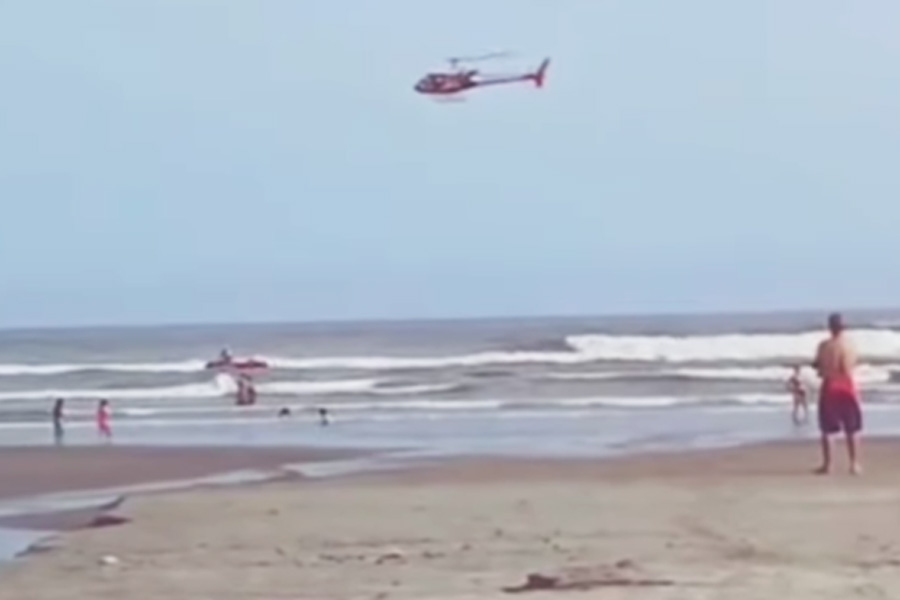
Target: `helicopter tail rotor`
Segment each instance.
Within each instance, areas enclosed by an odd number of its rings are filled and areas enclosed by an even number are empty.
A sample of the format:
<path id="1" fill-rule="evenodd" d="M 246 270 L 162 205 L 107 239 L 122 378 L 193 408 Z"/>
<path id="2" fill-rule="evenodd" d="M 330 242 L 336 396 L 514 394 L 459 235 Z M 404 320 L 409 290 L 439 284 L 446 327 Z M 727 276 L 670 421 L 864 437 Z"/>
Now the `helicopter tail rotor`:
<path id="1" fill-rule="evenodd" d="M 546 58 L 540 65 L 537 71 L 535 72 L 533 77 L 535 82 L 536 87 L 540 88 L 543 87 L 545 75 L 548 67 L 550 63 L 550 59 Z"/>

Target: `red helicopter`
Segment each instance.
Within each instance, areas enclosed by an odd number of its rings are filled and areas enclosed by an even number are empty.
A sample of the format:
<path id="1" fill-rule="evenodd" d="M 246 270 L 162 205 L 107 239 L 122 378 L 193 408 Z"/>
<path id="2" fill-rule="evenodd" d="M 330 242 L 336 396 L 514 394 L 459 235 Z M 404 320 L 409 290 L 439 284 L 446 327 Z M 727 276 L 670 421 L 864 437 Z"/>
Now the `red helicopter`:
<path id="1" fill-rule="evenodd" d="M 483 75 L 476 69 L 457 69 L 459 62 L 472 62 L 506 55 L 503 53 L 471 58 L 454 58 L 448 59 L 454 72 L 440 73 L 428 73 L 417 82 L 414 87 L 415 91 L 422 94 L 440 97 L 450 97 L 477 87 L 529 81 L 533 81 L 538 88 L 543 86 L 545 74 L 550 62 L 549 58 L 545 59 L 534 72 L 511 75 L 497 75 L 491 76 Z"/>

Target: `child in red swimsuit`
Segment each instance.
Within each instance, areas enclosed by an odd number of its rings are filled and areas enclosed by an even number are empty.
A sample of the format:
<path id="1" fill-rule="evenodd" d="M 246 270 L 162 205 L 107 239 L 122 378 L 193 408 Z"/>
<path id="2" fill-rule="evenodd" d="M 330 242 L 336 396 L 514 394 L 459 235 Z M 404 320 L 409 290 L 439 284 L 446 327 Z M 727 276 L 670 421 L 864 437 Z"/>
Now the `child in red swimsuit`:
<path id="1" fill-rule="evenodd" d="M 106 439 L 111 439 L 112 435 L 110 424 L 110 413 L 109 404 L 107 400 L 104 399 L 99 402 L 96 417 L 98 432 L 100 436 Z"/>

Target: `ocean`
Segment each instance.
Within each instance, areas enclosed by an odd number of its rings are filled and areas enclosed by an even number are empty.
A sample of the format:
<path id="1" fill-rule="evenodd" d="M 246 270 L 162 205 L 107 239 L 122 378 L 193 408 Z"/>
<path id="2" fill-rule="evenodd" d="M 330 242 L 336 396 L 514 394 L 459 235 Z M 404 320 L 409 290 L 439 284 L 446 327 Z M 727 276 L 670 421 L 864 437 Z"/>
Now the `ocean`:
<path id="1" fill-rule="evenodd" d="M 823 334 L 823 313 L 775 313 L 771 314 L 504 319 L 352 323 L 178 326 L 135 328 L 9 330 L 0 332 L 0 445 L 41 445 L 53 443 L 49 414 L 55 397 L 66 399 L 67 444 L 98 444 L 93 417 L 99 397 L 110 400 L 116 444 L 302 445 L 389 448 L 440 454 L 469 453 L 595 455 L 641 450 L 709 446 L 813 435 L 815 426 L 795 427 L 790 419 L 790 399 L 784 387 L 792 364 L 807 364 Z M 845 313 L 863 359 L 859 374 L 867 409 L 867 430 L 883 433 L 900 433 L 900 311 Z M 235 406 L 235 385 L 230 377 L 204 368 L 225 347 L 237 358 L 256 357 L 271 367 L 256 377 L 259 399 L 255 406 Z M 329 427 L 318 426 L 317 408 L 327 408 L 333 420 Z M 279 418 L 278 411 L 290 407 L 291 417 Z M 803 376 L 814 386 L 813 374 L 806 368 Z"/>

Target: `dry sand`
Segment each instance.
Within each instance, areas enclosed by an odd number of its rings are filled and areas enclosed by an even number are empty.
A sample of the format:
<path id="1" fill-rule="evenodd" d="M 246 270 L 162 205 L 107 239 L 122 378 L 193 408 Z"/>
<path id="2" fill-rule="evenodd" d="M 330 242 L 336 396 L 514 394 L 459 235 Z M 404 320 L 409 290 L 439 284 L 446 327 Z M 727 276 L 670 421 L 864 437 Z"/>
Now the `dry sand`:
<path id="1" fill-rule="evenodd" d="M 123 510 L 134 522 L 121 526 L 64 534 L 59 549 L 14 563 L 0 572 L 0 599 L 229 600 L 364 598 L 373 599 L 516 598 L 510 587 L 524 583 L 529 574 L 540 573 L 559 589 L 524 593 L 526 597 L 575 597 L 621 599 L 806 599 L 891 598 L 900 595 L 900 442 L 874 440 L 866 447 L 866 476 L 847 476 L 841 452 L 834 476 L 824 477 L 809 474 L 818 457 L 815 444 L 781 444 L 733 450 L 601 461 L 465 460 L 405 473 L 381 473 L 324 482 L 301 482 L 213 491 L 197 491 L 133 499 Z M 119 564 L 100 566 L 104 555 L 118 556 Z M 584 593 L 565 587 L 592 588 Z"/>

